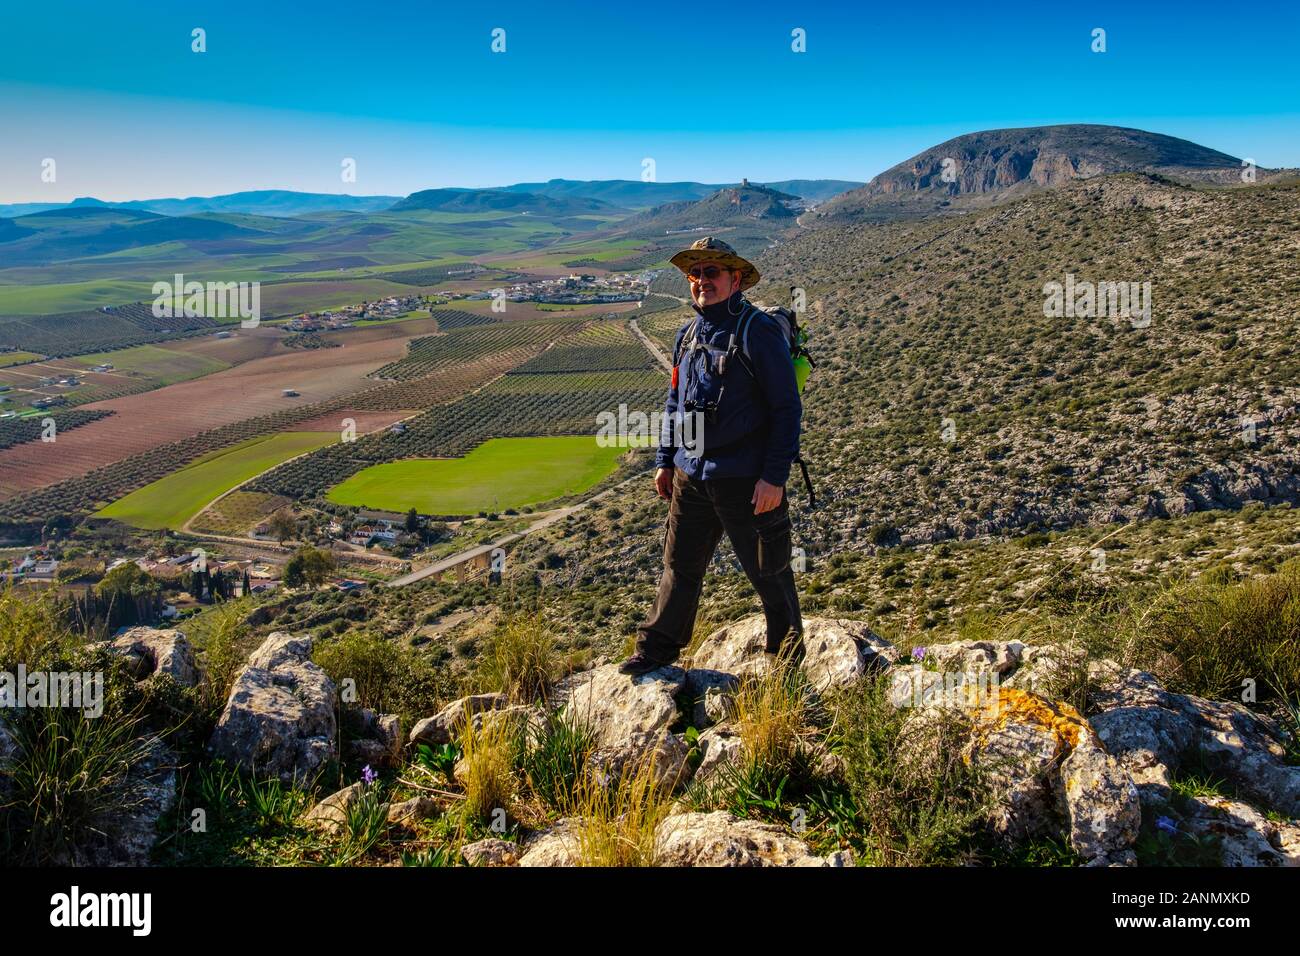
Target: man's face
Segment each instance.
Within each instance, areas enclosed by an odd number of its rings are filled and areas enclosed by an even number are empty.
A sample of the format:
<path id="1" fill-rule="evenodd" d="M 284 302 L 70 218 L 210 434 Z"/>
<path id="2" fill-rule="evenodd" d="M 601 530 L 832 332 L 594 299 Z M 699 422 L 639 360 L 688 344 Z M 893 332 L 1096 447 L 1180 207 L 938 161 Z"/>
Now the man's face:
<path id="1" fill-rule="evenodd" d="M 739 273 L 725 267 L 722 263 L 714 261 L 706 261 L 695 264 L 687 273 L 693 299 L 698 306 L 702 307 L 726 301 L 739 284 Z"/>

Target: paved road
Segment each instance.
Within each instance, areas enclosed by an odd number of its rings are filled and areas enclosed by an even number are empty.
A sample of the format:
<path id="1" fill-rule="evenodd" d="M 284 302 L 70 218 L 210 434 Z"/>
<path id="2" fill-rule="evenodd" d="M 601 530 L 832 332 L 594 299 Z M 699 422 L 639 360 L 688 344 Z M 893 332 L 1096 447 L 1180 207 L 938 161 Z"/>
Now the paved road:
<path id="1" fill-rule="evenodd" d="M 450 570 L 477 557 L 492 553 L 494 549 L 512 544 L 531 534 L 544 529 L 610 495 L 617 490 L 635 481 L 649 482 L 644 473 L 633 476 L 577 504 L 554 510 L 522 530 L 504 536 L 496 540 L 456 553 L 411 573 L 387 582 L 388 587 L 404 586 Z"/>

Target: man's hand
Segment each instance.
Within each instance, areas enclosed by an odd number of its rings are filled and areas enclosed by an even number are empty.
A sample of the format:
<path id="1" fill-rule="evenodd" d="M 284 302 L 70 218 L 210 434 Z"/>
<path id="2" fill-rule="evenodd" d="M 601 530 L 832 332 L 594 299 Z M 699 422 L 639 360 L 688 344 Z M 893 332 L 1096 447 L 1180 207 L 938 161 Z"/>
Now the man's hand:
<path id="1" fill-rule="evenodd" d="M 671 499 L 674 474 L 674 468 L 668 467 L 666 468 L 658 468 L 655 473 L 655 485 L 658 496 L 666 500 Z"/>
<path id="2" fill-rule="evenodd" d="M 757 515 L 774 509 L 780 505 L 784 494 L 784 486 L 777 486 L 760 479 L 756 484 L 751 501 L 755 506 L 754 514 Z"/>

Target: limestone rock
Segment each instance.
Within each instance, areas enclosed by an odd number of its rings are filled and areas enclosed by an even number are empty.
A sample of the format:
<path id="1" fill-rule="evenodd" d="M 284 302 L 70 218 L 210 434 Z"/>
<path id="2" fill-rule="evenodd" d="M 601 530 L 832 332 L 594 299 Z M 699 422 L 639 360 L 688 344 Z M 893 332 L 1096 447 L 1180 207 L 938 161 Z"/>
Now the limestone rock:
<path id="1" fill-rule="evenodd" d="M 367 707 L 344 712 L 344 723 L 352 737 L 346 745 L 346 755 L 355 762 L 365 764 L 377 769 L 398 766 L 403 742 L 400 733 L 400 718 L 396 715 L 379 715 Z"/>
<path id="2" fill-rule="evenodd" d="M 169 676 L 182 686 L 192 687 L 198 684 L 200 675 L 191 644 L 180 630 L 145 627 L 133 627 L 111 639 L 108 644 L 109 650 L 127 658 L 133 676 L 137 681 L 146 679 L 157 673 Z"/>
<path id="3" fill-rule="evenodd" d="M 1233 867 L 1278 866 L 1300 866 L 1300 847 L 1295 840 L 1300 833 L 1300 821 L 1293 821 L 1289 824 L 1272 821 L 1247 804 L 1223 797 L 1209 796 L 1194 799 L 1195 809 L 1183 817 L 1182 826 L 1198 837 L 1210 836 L 1217 837 L 1222 853 L 1222 866 Z"/>
<path id="4" fill-rule="evenodd" d="M 693 781 L 703 783 L 711 782 L 723 766 L 742 759 L 744 752 L 743 741 L 735 728 L 728 725 L 718 725 L 707 730 L 698 737 L 697 745 L 701 753 L 701 761 L 695 772 Z"/>
<path id="5" fill-rule="evenodd" d="M 519 865 L 521 847 L 517 844 L 497 838 L 487 838 L 462 846 L 461 851 L 462 856 L 468 865 L 494 867 Z"/>
<path id="6" fill-rule="evenodd" d="M 338 832 L 346 823 L 348 809 L 364 794 L 364 783 L 356 782 L 326 797 L 310 809 L 303 819 L 307 825 L 319 828 L 329 833 Z"/>
<path id="7" fill-rule="evenodd" d="M 446 744 L 459 737 L 467 717 L 486 711 L 501 709 L 509 705 L 504 693 L 488 693 L 464 697 L 450 703 L 435 715 L 417 722 L 410 734 L 411 745 L 422 743 L 432 746 Z"/>
<path id="8" fill-rule="evenodd" d="M 310 637 L 296 638 L 286 632 L 275 632 L 256 650 L 236 678 L 229 698 L 208 746 L 212 753 L 253 773 L 279 777 L 282 782 L 309 781 L 336 753 L 335 686 L 321 668 L 310 660 L 312 644 Z"/>
<path id="9" fill-rule="evenodd" d="M 1274 720 L 1256 713 L 1240 703 L 1212 701 L 1192 695 L 1174 694 L 1163 689 L 1152 674 L 1133 670 L 1112 676 L 1108 688 L 1093 696 L 1092 703 L 1100 712 L 1090 720 L 1109 752 L 1113 753 L 1137 784 L 1154 784 L 1167 789 L 1171 775 L 1187 761 L 1203 760 L 1212 772 L 1223 777 L 1242 795 L 1262 805 L 1276 809 L 1292 817 L 1300 816 L 1300 767 L 1285 764 L 1284 733 Z"/>
<path id="10" fill-rule="evenodd" d="M 843 854 L 835 854 L 833 859 L 816 856 L 802 840 L 777 825 L 732 817 L 726 810 L 708 813 L 684 813 L 665 818 L 656 830 L 656 860 L 659 865 L 670 866 L 749 867 L 842 866 L 851 858 Z"/>
<path id="11" fill-rule="evenodd" d="M 800 667 L 815 690 L 821 691 L 851 683 L 863 675 L 870 666 L 889 663 L 897 659 L 898 651 L 861 621 L 808 617 L 803 620 L 805 657 Z M 772 665 L 765 655 L 767 625 L 761 613 L 723 627 L 706 638 L 691 659 L 693 668 L 718 671 L 741 677 L 761 675 Z"/>
<path id="12" fill-rule="evenodd" d="M 103 836 L 77 851 L 72 864 L 79 866 L 148 866 L 150 853 L 158 837 L 158 823 L 173 807 L 177 798 L 178 758 L 174 751 L 157 735 L 141 741 L 141 756 L 132 765 L 128 773 L 120 805 L 105 819 L 99 821 L 97 825 Z"/>
<path id="13" fill-rule="evenodd" d="M 1121 765 L 1106 749 L 1097 733 L 1074 707 L 1015 688 L 999 688 L 995 705 L 973 711 L 976 729 L 968 752 L 971 759 L 985 765 L 1003 801 L 993 820 L 995 829 L 1014 842 L 1037 836 L 1062 833 L 1077 853 L 1092 863 L 1133 862 L 1132 850 L 1140 824 L 1140 799 L 1135 783 Z"/>
<path id="14" fill-rule="evenodd" d="M 1116 759 L 1103 748 L 1095 733 L 1085 733 L 1064 759 L 1056 776 L 1056 791 L 1063 804 L 1069 842 L 1082 857 L 1099 865 L 1119 862 L 1129 866 L 1137 864 L 1132 848 L 1137 838 L 1141 822 L 1141 808 L 1137 787 Z"/>
<path id="15" fill-rule="evenodd" d="M 588 763 L 596 772 L 615 778 L 623 772 L 632 773 L 646 761 L 652 762 L 663 786 L 671 790 L 684 776 L 689 749 L 683 740 L 668 729 L 678 718 L 676 696 L 685 686 L 686 673 L 677 667 L 664 667 L 636 677 L 621 674 L 616 663 L 582 673 L 582 679 L 573 684 L 564 707 L 564 715 L 590 728 L 597 743 Z"/>
<path id="16" fill-rule="evenodd" d="M 684 693 L 691 708 L 692 722 L 697 729 L 704 729 L 733 716 L 734 698 L 740 686 L 739 679 L 734 675 L 714 670 L 696 668 L 687 671 Z"/>
<path id="17" fill-rule="evenodd" d="M 440 815 L 441 808 L 437 801 L 424 796 L 417 796 L 388 806 L 387 821 L 391 824 L 410 826 L 420 821 Z"/>
<path id="18" fill-rule="evenodd" d="M 576 828 L 578 821 L 573 818 L 564 818 L 547 830 L 531 835 L 523 844 L 523 852 L 518 861 L 518 866 L 525 867 L 574 866 L 578 861 L 578 840 Z"/>

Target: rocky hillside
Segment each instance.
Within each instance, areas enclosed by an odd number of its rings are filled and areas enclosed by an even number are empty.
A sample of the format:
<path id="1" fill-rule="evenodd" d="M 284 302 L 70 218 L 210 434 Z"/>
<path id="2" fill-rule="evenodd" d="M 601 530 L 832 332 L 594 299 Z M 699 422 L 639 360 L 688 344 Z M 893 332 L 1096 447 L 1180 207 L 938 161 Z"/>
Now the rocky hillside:
<path id="1" fill-rule="evenodd" d="M 841 195 L 818 208 L 815 218 L 884 220 L 969 208 L 1024 194 L 1038 188 L 1054 188 L 1077 180 L 1125 172 L 1160 174 L 1179 179 L 1211 180 L 1227 184 L 1240 181 L 1241 160 L 1179 138 L 1121 127 L 1075 124 L 985 131 L 962 135 L 933 147 L 881 173 L 864 186 Z"/>
<path id="2" fill-rule="evenodd" d="M 1098 541 L 1118 530 L 1136 581 L 1177 572 L 1182 553 L 1215 557 L 1195 570 L 1244 558 L 1255 525 L 1209 535 L 1197 521 L 1235 512 L 1296 514 L 1275 506 L 1300 503 L 1296 448 L 1300 373 L 1290 304 L 1300 292 L 1299 186 L 1267 185 L 1229 191 L 1195 189 L 1143 176 L 1126 175 L 1081 182 L 961 218 L 885 225 L 853 224 L 812 229 L 760 255 L 764 278 L 751 297 L 784 302 L 791 284 L 805 288 L 816 368 L 805 395 L 803 450 L 817 487 L 818 507 L 810 510 L 797 472 L 790 481 L 795 537 L 826 607 L 872 610 L 890 622 L 928 628 L 949 624 L 974 608 L 1019 603 L 1052 568 L 1039 553 L 1088 564 Z M 601 505 L 511 549 L 514 565 L 576 594 L 570 613 L 627 633 L 654 597 L 665 509 L 646 481 L 622 488 Z M 1046 317 L 1044 284 L 1078 280 L 1151 282 L 1152 318 Z M 755 606 L 723 543 L 716 566 L 725 586 L 709 585 L 722 616 Z M 1296 543 L 1297 525 L 1290 518 L 1258 538 L 1259 555 Z M 643 322 L 648 332 L 668 342 L 688 313 L 681 311 Z"/>
<path id="3" fill-rule="evenodd" d="M 71 718 L 45 710 L 0 721 L 0 831 L 14 860 L 67 864 L 181 864 L 573 866 L 1134 865 L 1300 866 L 1300 776 L 1287 727 L 1250 707 L 1168 689 L 1157 676 L 1070 640 L 1037 644 L 1005 639 L 895 645 L 858 620 L 806 618 L 804 658 L 794 667 L 764 654 L 764 619 L 754 615 L 707 634 L 680 663 L 631 679 L 605 658 L 564 668 L 549 633 L 535 621 L 499 634 L 468 695 L 444 699 L 415 718 L 376 709 L 408 675 L 371 655 L 365 672 L 305 635 L 272 632 L 242 660 L 210 643 L 199 653 L 182 631 L 135 628 L 98 647 L 83 648 L 111 671 L 105 719 L 79 732 L 77 751 L 54 761 L 59 745 L 49 729 Z M 53 813 L 38 800 L 43 786 L 76 786 L 79 800 Z M 87 783 L 81 767 L 107 767 Z"/>

